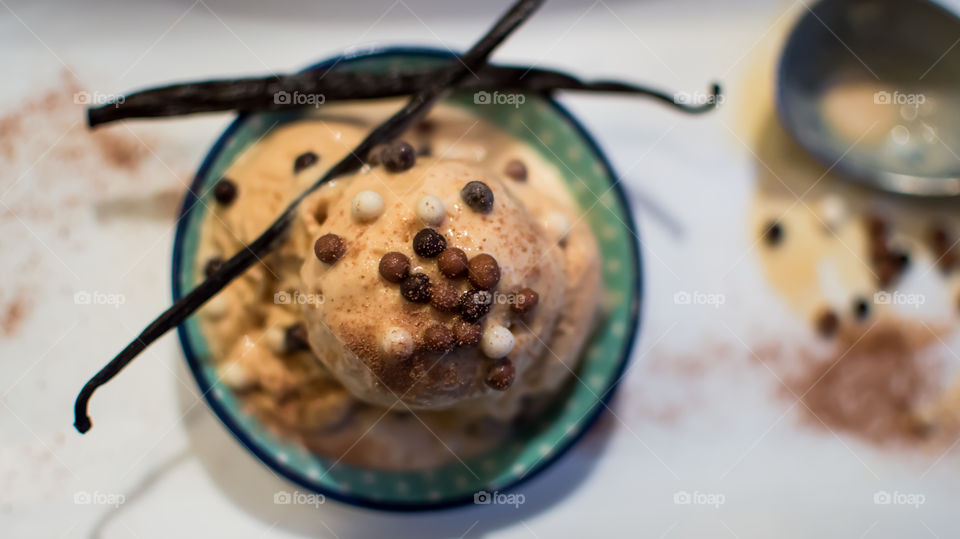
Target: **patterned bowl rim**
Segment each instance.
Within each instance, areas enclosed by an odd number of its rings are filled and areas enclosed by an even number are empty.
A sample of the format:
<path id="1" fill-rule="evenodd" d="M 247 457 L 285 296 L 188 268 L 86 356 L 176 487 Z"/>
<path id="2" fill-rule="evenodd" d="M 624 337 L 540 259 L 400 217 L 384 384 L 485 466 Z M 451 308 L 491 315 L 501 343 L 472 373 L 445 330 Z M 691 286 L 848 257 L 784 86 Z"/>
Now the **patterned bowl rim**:
<path id="1" fill-rule="evenodd" d="M 643 273 L 638 231 L 627 197 L 608 160 L 594 139 L 571 113 L 550 96 L 546 96 L 545 101 L 561 118 L 567 122 L 582 141 L 594 154 L 611 186 L 626 218 L 623 223 L 630 234 L 629 242 L 635 264 L 634 288 L 636 293 L 629 310 L 629 324 L 621 358 L 614 372 L 615 377 L 599 400 L 600 404 L 583 419 L 582 429 L 556 448 L 551 455 L 521 476 L 499 487 L 500 492 L 509 491 L 530 480 L 555 463 L 583 438 L 596 422 L 615 394 L 630 358 L 638 335 L 643 292 Z M 218 418 L 244 447 L 272 471 L 298 486 L 346 504 L 367 508 L 403 512 L 413 512 L 458 507 L 475 502 L 472 495 L 413 504 L 371 499 L 333 490 L 306 480 L 281 463 L 275 456 L 259 447 L 251 433 L 233 417 L 224 403 L 213 396 L 213 388 L 203 371 L 203 367 L 192 347 L 185 323 L 176 328 L 185 359 L 203 397 Z M 180 277 L 183 270 L 182 247 L 187 233 L 190 229 L 188 215 L 198 200 L 197 193 L 202 192 L 202 184 L 218 156 L 250 117 L 252 113 L 240 113 L 221 135 L 205 156 L 186 194 L 178 216 L 178 223 L 173 246 L 172 289 L 174 302 L 184 295 Z M 444 58 L 454 57 L 454 53 L 445 49 L 400 46 L 396 47 L 377 47 L 361 50 L 354 50 L 328 58 L 308 67 L 304 71 L 318 70 L 354 60 L 382 56 L 398 56 Z"/>

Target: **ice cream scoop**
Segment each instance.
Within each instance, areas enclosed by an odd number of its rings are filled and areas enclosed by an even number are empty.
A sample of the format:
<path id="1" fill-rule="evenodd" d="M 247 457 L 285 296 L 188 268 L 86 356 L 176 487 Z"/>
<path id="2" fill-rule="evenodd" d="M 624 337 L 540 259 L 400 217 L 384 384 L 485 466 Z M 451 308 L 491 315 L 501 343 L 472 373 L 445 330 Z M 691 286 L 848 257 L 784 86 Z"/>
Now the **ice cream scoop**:
<path id="1" fill-rule="evenodd" d="M 560 346 L 558 340 L 574 332 L 582 342 L 598 304 L 598 255 L 590 231 L 583 225 L 573 225 L 560 236 L 549 223 L 558 213 L 577 223 L 576 212 L 529 183 L 512 181 L 491 168 L 457 159 L 420 158 L 414 167 L 397 173 L 375 166 L 319 192 L 306 201 L 307 230 L 319 240 L 331 234 L 344 239 L 344 255 L 331 262 L 317 256 L 306 256 L 300 273 L 301 293 L 322 295 L 323 301 L 302 306 L 310 344 L 317 357 L 352 394 L 365 401 L 386 406 L 401 403 L 415 409 L 443 409 L 469 402 L 470 406 L 500 415 L 514 413 L 522 395 L 550 391 L 575 368 L 580 346 Z M 359 218 L 349 208 L 361 194 L 377 193 L 384 210 L 373 219 Z M 502 357 L 511 363 L 515 376 L 509 388 L 487 382 Z M 445 250 L 467 259 L 467 272 L 445 274 L 438 259 Z M 455 338 L 465 324 L 476 326 L 480 342 Z M 443 215 L 430 214 L 425 222 L 422 199 L 444 209 Z M 535 308 L 516 309 L 533 294 L 538 298 Z"/>
<path id="2" fill-rule="evenodd" d="M 403 167 L 387 166 L 387 157 L 322 187 L 303 202 L 290 233 L 278 250 L 229 286 L 221 296 L 230 309 L 204 312 L 211 348 L 227 379 L 269 394 L 270 410 L 324 378 L 331 378 L 356 401 L 398 409 L 455 410 L 458 417 L 513 419 L 530 399 L 549 398 L 571 377 L 602 300 L 597 242 L 567 192 L 559 171 L 525 143 L 452 107 L 441 105 L 432 113 L 429 135 L 417 128 L 403 136 L 409 143 L 389 145 L 382 152 L 394 152 L 397 148 L 432 147 L 432 155 L 417 154 Z M 306 120 L 279 127 L 246 151 L 224 174 L 236 191 L 229 205 L 220 205 L 204 223 L 199 264 L 205 267 L 247 242 L 310 177 L 293 166 L 305 154 L 314 155 L 314 167 L 333 161 L 363 133 L 363 127 L 391 104 L 331 108 L 332 117 L 322 122 Z M 285 347 L 283 332 L 295 333 L 310 346 Z M 299 425 L 293 415 L 284 422 Z"/>

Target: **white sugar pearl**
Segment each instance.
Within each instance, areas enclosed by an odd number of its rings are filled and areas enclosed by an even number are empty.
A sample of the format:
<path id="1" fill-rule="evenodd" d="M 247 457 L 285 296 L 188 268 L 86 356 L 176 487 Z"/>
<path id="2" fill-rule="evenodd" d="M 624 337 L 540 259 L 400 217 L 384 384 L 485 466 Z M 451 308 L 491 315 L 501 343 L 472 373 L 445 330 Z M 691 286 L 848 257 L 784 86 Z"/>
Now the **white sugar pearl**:
<path id="1" fill-rule="evenodd" d="M 443 202 L 435 196 L 431 195 L 425 195 L 419 199 L 416 205 L 416 212 L 419 218 L 426 224 L 435 226 L 441 224 L 445 217 L 445 211 Z"/>
<path id="2" fill-rule="evenodd" d="M 204 315 L 212 319 L 218 319 L 224 316 L 227 312 L 230 306 L 225 294 L 221 293 L 211 298 L 202 306 L 201 311 Z"/>
<path id="3" fill-rule="evenodd" d="M 840 196 L 831 194 L 826 196 L 821 200 L 820 207 L 823 221 L 828 228 L 833 230 L 837 230 L 847 218 L 848 212 L 845 201 Z"/>
<path id="4" fill-rule="evenodd" d="M 368 222 L 373 220 L 380 216 L 384 210 L 384 201 L 380 194 L 374 191 L 368 190 L 364 190 L 359 192 L 353 197 L 351 205 L 351 213 L 354 219 L 361 222 Z"/>
<path id="5" fill-rule="evenodd" d="M 266 330 L 263 336 L 264 341 L 273 352 L 279 355 L 283 354 L 285 351 L 285 330 L 278 326 L 272 326 Z"/>
<path id="6" fill-rule="evenodd" d="M 481 347 L 484 354 L 489 357 L 495 359 L 501 358 L 506 356 L 512 351 L 515 342 L 513 334 L 506 327 L 498 325 L 490 325 L 484 332 L 481 341 Z"/>
<path id="7" fill-rule="evenodd" d="M 243 390 L 251 387 L 256 383 L 250 372 L 240 363 L 228 363 L 220 366 L 217 370 L 217 375 L 220 381 L 229 388 L 236 390 Z"/>
<path id="8" fill-rule="evenodd" d="M 571 228 L 571 224 L 568 218 L 565 214 L 558 212 L 551 212 L 546 215 L 544 224 L 548 232 L 552 234 L 557 241 L 562 241 L 566 239 L 569 234 Z"/>
<path id="9" fill-rule="evenodd" d="M 381 345 L 384 352 L 390 356 L 400 358 L 406 358 L 413 354 L 414 346 L 414 342 L 410 333 L 405 329 L 398 327 L 390 327 L 384 334 Z"/>

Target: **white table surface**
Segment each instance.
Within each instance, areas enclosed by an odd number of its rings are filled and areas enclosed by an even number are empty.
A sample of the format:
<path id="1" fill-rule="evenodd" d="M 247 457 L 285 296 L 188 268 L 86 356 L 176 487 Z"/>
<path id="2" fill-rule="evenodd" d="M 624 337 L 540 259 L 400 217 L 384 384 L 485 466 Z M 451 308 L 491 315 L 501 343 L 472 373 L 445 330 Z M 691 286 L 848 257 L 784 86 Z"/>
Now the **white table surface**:
<path id="1" fill-rule="evenodd" d="M 810 330 L 766 287 L 745 226 L 756 177 L 751 151 L 737 137 L 739 108 L 770 88 L 745 83 L 745 73 L 776 52 L 784 25 L 804 9 L 803 2 L 681 0 L 648 2 L 554 0 L 498 52 L 495 59 L 559 67 L 588 76 L 620 77 L 678 90 L 703 91 L 712 79 L 723 82 L 731 100 L 714 116 L 686 117 L 650 102 L 584 97 L 563 98 L 603 146 L 631 196 L 643 239 L 646 294 L 641 332 L 632 365 L 612 409 L 583 442 L 546 472 L 520 488 L 527 500 L 521 507 L 480 506 L 422 514 L 398 514 L 358 509 L 330 501 L 320 507 L 273 504 L 273 493 L 294 488 L 270 473 L 239 445 L 199 399 L 174 335 L 166 336 L 92 400 L 93 431 L 82 437 L 72 429 L 73 399 L 84 381 L 169 303 L 169 266 L 177 199 L 217 134 L 231 119 L 224 115 L 111 127 L 117 135 L 149 147 L 132 170 L 102 167 L 80 122 L 81 107 L 26 113 L 27 131 L 12 136 L 0 125 L 0 141 L 16 146 L 15 156 L 0 154 L 0 257 L 2 306 L 20 305 L 21 316 L 4 316 L 0 340 L 0 531 L 2 537 L 429 537 L 951 537 L 957 535 L 956 504 L 960 473 L 956 455 L 884 451 L 851 437 L 803 428 L 767 370 L 750 365 L 747 345 L 774 331 L 801 338 Z M 0 113 L 7 118 L 23 103 L 49 91 L 69 94 L 72 85 L 102 96 L 169 81 L 294 70 L 350 46 L 397 44 L 466 47 L 508 2 L 444 2 L 437 0 L 356 0 L 340 3 L 203 0 L 54 2 L 0 0 Z M 708 354 L 722 344 L 733 350 L 729 365 L 695 379 L 650 366 L 686 354 Z M 672 299 L 677 290 L 707 290 L 747 298 L 721 315 L 679 308 Z M 923 494 L 926 502 L 916 507 L 874 504 L 873 494 L 881 490 Z M 123 295 L 123 306 L 75 304 L 77 291 Z M 724 496 L 720 506 L 674 504 L 678 491 Z"/>

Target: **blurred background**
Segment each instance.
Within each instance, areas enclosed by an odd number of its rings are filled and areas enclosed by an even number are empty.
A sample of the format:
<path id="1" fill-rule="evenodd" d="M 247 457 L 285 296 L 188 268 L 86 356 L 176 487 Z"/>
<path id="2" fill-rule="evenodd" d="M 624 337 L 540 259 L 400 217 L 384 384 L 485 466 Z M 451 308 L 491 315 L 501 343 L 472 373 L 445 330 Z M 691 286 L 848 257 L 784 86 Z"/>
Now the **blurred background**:
<path id="1" fill-rule="evenodd" d="M 890 194 L 871 185 L 910 187 L 921 172 L 929 185 L 947 185 L 960 169 L 952 91 L 960 35 L 950 14 L 935 13 L 936 25 L 875 11 L 889 2 L 859 2 L 852 18 L 828 19 L 814 1 L 692 1 L 552 0 L 496 53 L 495 61 L 558 68 L 588 78 L 614 78 L 651 85 L 678 96 L 703 96 L 713 80 L 725 88 L 719 111 L 687 117 L 655 102 L 622 97 L 564 95 L 561 99 L 597 139 L 626 189 L 639 225 L 645 284 L 642 325 L 629 369 L 611 408 L 580 444 L 548 470 L 523 486 L 523 506 L 474 506 L 431 513 L 394 515 L 328 502 L 319 507 L 273 504 L 273 495 L 287 486 L 239 446 L 200 400 L 175 336 L 168 334 L 95 399 L 92 409 L 102 424 L 82 438 L 72 427 L 73 398 L 86 379 L 169 303 L 170 254 L 178 205 L 202 158 L 232 117 L 219 115 L 113 125 L 91 134 L 85 127 L 83 96 L 100 101 L 132 90 L 177 81 L 290 72 L 342 51 L 401 44 L 464 49 L 509 5 L 507 1 L 358 0 L 342 3 L 176 0 L 153 2 L 0 2 L 3 86 L 0 90 L 0 231 L 0 527 L 8 537 L 164 537 L 178 535 L 253 537 L 482 537 L 625 536 L 678 537 L 953 537 L 960 426 L 957 248 L 958 200 Z M 78 305 L 75 294 L 99 291 L 117 295 L 113 304 Z M 916 2 L 900 2 L 911 13 L 927 9 Z"/>

